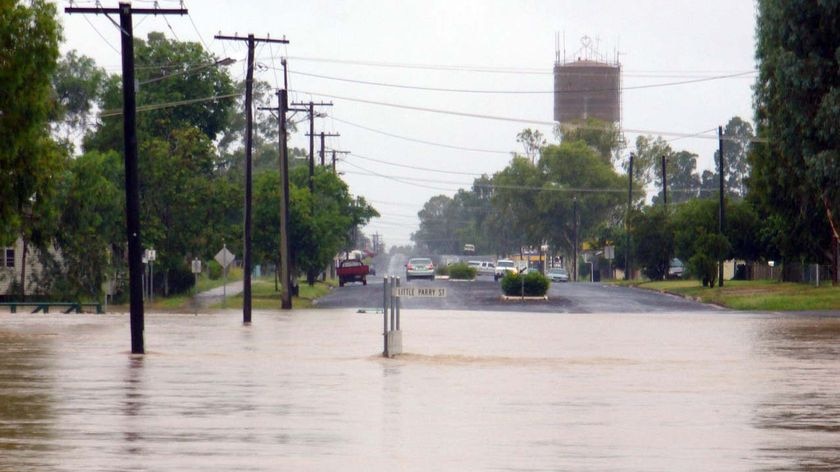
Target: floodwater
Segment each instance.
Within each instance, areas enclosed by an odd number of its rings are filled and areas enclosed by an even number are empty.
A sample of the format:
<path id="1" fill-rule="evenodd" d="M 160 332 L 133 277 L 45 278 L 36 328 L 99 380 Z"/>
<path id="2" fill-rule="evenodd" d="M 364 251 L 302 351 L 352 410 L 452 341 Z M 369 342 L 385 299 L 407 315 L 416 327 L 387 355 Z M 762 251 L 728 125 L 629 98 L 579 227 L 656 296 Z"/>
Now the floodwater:
<path id="1" fill-rule="evenodd" d="M 348 310 L 311 310 L 286 313 L 255 312 L 251 326 L 243 326 L 238 311 L 208 316 L 146 314 L 146 356 L 131 356 L 128 315 L 0 315 L 0 471 L 275 471 L 279 470 L 532 471 L 840 470 L 840 318 L 722 313 L 598 315 L 494 313 L 404 310 L 402 322 L 405 356 L 382 359 L 381 315 Z"/>

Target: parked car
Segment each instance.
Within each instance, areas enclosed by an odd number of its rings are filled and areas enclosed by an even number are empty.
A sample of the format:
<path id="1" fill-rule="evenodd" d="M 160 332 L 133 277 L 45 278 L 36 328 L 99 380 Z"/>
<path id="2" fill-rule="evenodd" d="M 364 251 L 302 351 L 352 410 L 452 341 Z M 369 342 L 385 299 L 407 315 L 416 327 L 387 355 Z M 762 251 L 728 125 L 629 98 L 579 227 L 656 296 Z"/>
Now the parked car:
<path id="1" fill-rule="evenodd" d="M 435 268 L 431 258 L 411 258 L 406 265 L 406 280 L 409 281 L 414 278 L 428 278 L 433 281 L 435 274 Z"/>
<path id="2" fill-rule="evenodd" d="M 668 274 L 668 279 L 679 279 L 683 277 L 685 270 L 684 265 L 681 260 L 677 258 L 673 258 L 670 263 Z"/>
<path id="3" fill-rule="evenodd" d="M 509 259 L 500 259 L 495 263 L 494 274 L 494 281 L 504 277 L 509 271 L 514 273 L 519 272 L 514 261 Z"/>
<path id="4" fill-rule="evenodd" d="M 495 271 L 495 264 L 491 261 L 479 261 L 473 260 L 466 263 L 470 266 L 475 269 L 478 275 L 494 275 Z"/>
<path id="5" fill-rule="evenodd" d="M 546 275 L 553 282 L 569 282 L 569 276 L 568 272 L 565 268 L 561 267 L 555 267 L 549 269 Z"/>

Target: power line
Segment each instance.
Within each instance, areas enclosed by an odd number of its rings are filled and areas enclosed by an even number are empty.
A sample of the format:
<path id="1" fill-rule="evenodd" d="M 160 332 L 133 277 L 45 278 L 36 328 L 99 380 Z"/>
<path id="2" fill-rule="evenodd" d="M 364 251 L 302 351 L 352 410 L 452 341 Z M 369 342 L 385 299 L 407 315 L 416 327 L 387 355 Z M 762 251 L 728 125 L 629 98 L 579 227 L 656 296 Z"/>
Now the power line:
<path id="1" fill-rule="evenodd" d="M 509 74 L 552 75 L 554 70 L 544 67 L 496 67 L 469 65 L 450 65 L 390 62 L 309 57 L 303 56 L 289 56 L 288 58 L 302 61 L 378 67 L 449 71 Z M 636 71 L 624 72 L 623 75 L 627 77 L 644 77 L 677 78 L 698 77 L 702 74 L 728 74 L 741 73 L 745 71 L 699 70 L 673 71 L 640 70 Z"/>
<path id="2" fill-rule="evenodd" d="M 140 106 L 136 108 L 136 112 L 155 110 L 203 102 L 237 97 L 241 94 L 235 93 L 233 94 L 219 95 L 215 96 L 170 102 L 165 103 Z M 122 115 L 122 110 L 106 110 L 101 113 L 99 117 L 108 117 Z"/>
<path id="3" fill-rule="evenodd" d="M 399 164 L 379 159 L 364 156 L 354 153 L 349 153 L 349 156 L 371 161 L 380 163 L 391 166 L 431 172 L 447 174 L 461 175 L 479 177 L 485 174 L 462 172 L 428 168 L 426 167 L 414 166 L 403 164 Z"/>
<path id="4" fill-rule="evenodd" d="M 473 113 L 416 106 L 392 103 L 321 93 L 298 90 L 298 92 L 321 97 L 326 97 L 334 99 L 366 104 L 433 113 L 492 120 L 549 126 L 554 126 L 558 122 L 532 119 Z M 619 131 L 636 134 L 673 136 L 687 138 L 719 139 L 717 136 L 705 136 L 694 133 L 648 130 L 628 128 L 623 128 Z M 584 125 L 568 125 L 574 129 L 589 129 L 598 130 L 604 128 Z M 750 142 L 767 142 L 762 138 L 752 138 Z M 724 138 L 724 140 L 737 140 L 734 138 Z"/>
<path id="5" fill-rule="evenodd" d="M 336 77 L 290 70 L 289 73 L 305 76 L 350 83 L 405 89 L 428 91 L 482 94 L 572 94 L 585 92 L 594 93 L 610 92 L 675 86 L 738 77 L 756 74 L 756 71 L 752 71 L 680 81 L 613 88 L 570 90 L 489 90 L 467 89 L 432 87 L 369 81 Z"/>
<path id="6" fill-rule="evenodd" d="M 341 123 L 369 131 L 375 133 L 412 142 L 452 149 L 474 152 L 495 153 L 508 155 L 511 151 L 505 151 L 489 149 L 467 147 L 447 144 L 435 142 L 399 135 L 376 129 L 368 127 L 332 116 L 332 119 Z"/>

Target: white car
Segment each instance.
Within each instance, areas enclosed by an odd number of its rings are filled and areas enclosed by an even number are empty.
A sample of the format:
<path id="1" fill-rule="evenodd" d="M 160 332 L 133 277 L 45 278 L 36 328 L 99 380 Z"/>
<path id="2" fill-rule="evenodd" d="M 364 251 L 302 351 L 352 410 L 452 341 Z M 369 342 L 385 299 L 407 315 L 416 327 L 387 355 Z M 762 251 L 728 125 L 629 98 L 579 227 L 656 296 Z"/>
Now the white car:
<path id="1" fill-rule="evenodd" d="M 509 259 L 501 259 L 496 262 L 494 270 L 494 281 L 504 277 L 508 272 L 517 273 L 518 269 L 515 262 Z"/>
<path id="2" fill-rule="evenodd" d="M 470 266 L 475 269 L 478 275 L 494 275 L 495 271 L 495 264 L 491 261 L 479 261 L 473 260 L 466 263 Z"/>

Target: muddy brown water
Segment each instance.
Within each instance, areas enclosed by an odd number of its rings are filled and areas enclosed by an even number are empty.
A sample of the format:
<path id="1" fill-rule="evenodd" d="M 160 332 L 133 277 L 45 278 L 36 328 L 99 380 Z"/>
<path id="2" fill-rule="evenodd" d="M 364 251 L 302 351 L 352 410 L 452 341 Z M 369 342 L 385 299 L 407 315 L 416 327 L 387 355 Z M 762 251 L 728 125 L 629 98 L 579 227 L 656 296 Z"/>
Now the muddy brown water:
<path id="1" fill-rule="evenodd" d="M 185 315 L 146 314 L 146 356 L 131 356 L 128 315 L 0 315 L 0 471 L 83 471 L 468 470 L 519 471 L 527 470 L 626 471 L 722 470 L 840 470 L 840 318 L 725 313 L 589 314 L 546 314 L 403 310 L 404 356 L 382 359 L 381 315 L 344 310 L 307 310 L 288 313 L 255 312 L 251 326 L 241 324 L 241 313 Z"/>

